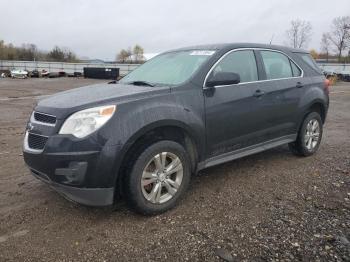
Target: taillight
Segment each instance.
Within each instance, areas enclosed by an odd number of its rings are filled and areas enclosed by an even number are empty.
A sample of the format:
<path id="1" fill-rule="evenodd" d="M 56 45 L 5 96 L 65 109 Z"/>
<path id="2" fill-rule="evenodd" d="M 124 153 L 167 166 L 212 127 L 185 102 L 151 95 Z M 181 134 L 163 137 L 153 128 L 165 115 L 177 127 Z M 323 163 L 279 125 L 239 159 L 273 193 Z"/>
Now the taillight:
<path id="1" fill-rule="evenodd" d="M 325 79 L 324 82 L 324 88 L 327 93 L 328 94 L 329 94 L 330 88 L 331 83 L 329 79 Z"/>

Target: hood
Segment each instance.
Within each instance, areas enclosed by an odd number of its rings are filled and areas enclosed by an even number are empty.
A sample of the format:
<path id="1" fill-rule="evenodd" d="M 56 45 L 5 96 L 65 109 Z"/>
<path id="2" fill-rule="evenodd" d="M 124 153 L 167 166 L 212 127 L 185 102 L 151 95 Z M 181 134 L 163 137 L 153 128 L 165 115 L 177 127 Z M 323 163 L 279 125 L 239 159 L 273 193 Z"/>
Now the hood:
<path id="1" fill-rule="evenodd" d="M 116 104 L 128 101 L 129 100 L 133 100 L 164 93 L 170 92 L 170 87 L 154 87 L 118 84 L 109 84 L 105 83 L 103 84 L 97 84 L 73 89 L 55 94 L 39 101 L 35 110 L 41 112 L 54 115 L 59 119 L 65 118 L 68 114 L 91 107 L 107 104 Z"/>

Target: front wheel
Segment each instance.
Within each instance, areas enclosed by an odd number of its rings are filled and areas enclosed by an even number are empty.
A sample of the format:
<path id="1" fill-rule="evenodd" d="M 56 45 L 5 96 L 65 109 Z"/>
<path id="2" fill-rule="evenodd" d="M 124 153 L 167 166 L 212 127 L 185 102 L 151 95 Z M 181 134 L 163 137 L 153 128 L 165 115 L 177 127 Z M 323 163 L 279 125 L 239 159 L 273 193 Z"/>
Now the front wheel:
<path id="1" fill-rule="evenodd" d="M 311 112 L 306 116 L 300 129 L 298 135 L 297 140 L 294 142 L 289 144 L 289 148 L 294 154 L 302 156 L 309 156 L 315 153 L 318 149 L 322 138 L 323 130 L 323 124 L 320 115 L 316 112 Z"/>
<path id="2" fill-rule="evenodd" d="M 161 213 L 174 207 L 178 201 L 184 194 L 190 182 L 191 172 L 189 156 L 182 145 L 173 141 L 160 141 L 150 146 L 143 151 L 134 162 L 130 172 L 127 174 L 125 182 L 126 190 L 126 199 L 130 207 L 139 213 L 150 215 Z"/>

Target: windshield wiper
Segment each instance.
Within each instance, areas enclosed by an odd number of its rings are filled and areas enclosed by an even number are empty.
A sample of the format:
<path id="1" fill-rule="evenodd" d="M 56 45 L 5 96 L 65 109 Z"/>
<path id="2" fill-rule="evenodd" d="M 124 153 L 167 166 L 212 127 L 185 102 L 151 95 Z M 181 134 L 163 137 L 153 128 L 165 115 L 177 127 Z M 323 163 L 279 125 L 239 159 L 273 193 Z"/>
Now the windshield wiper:
<path id="1" fill-rule="evenodd" d="M 140 86 L 147 86 L 154 87 L 155 85 L 149 82 L 145 81 L 134 81 L 130 82 L 126 82 L 126 84 L 128 84 Z"/>

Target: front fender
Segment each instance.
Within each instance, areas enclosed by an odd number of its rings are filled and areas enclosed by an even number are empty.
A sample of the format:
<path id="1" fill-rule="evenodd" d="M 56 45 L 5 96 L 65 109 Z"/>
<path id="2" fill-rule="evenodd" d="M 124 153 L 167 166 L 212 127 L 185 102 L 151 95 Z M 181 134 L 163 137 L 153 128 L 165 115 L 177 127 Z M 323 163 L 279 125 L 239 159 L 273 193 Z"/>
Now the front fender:
<path id="1" fill-rule="evenodd" d="M 112 124 L 109 129 L 111 133 L 108 137 L 110 137 L 109 144 L 125 144 L 131 142 L 141 134 L 157 127 L 168 125 L 178 126 L 186 130 L 196 139 L 205 141 L 205 133 L 204 135 L 205 126 L 203 112 L 199 105 L 200 105 L 199 101 L 193 101 L 196 103 L 184 103 L 183 99 L 178 99 L 176 95 L 168 94 L 170 95 L 159 98 L 146 99 L 143 101 L 136 101 L 122 105 L 118 105 L 116 116 Z M 158 102 L 161 98 L 162 102 Z"/>
<path id="2" fill-rule="evenodd" d="M 108 127 L 101 130 L 101 136 L 109 138 L 106 144 L 110 146 L 114 145 L 118 145 L 122 148 L 116 156 L 114 172 L 117 176 L 118 171 L 127 152 L 136 140 L 153 129 L 164 126 L 169 126 L 178 127 L 186 131 L 193 140 L 197 146 L 198 153 L 201 155 L 205 148 L 205 133 L 204 110 L 204 101 L 203 94 L 198 90 L 194 88 L 192 89 L 177 91 L 159 96 L 150 97 L 134 101 L 130 101 L 117 105 L 117 110 L 112 120 L 108 123 Z"/>

